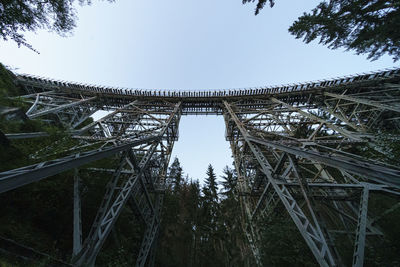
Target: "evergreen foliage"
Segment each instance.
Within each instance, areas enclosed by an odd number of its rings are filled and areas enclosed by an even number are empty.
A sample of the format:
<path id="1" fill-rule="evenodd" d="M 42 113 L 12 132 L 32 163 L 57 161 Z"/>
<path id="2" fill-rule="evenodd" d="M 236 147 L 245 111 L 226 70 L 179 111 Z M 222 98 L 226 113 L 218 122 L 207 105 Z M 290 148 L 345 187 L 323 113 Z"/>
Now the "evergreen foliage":
<path id="1" fill-rule="evenodd" d="M 273 7 L 275 3 L 275 1 L 273 0 L 258 0 L 255 11 L 255 15 L 258 15 L 261 10 L 265 6 L 268 1 L 269 3 L 271 8 L 272 7 Z M 243 5 L 244 4 L 252 2 L 255 2 L 255 0 L 242 0 Z"/>
<path id="2" fill-rule="evenodd" d="M 213 168 L 211 164 L 209 164 L 206 174 L 207 174 L 207 176 L 204 181 L 204 185 L 203 190 L 205 200 L 209 202 L 210 203 L 217 202 L 218 200 L 218 184 L 216 180 L 216 176 Z"/>
<path id="3" fill-rule="evenodd" d="M 71 32 L 76 25 L 76 13 L 74 5 L 77 1 L 71 0 L 34 1 L 18 0 L 20 1 L 13 0 L 9 1 L 3 0 L 0 3 L 0 37 L 4 40 L 10 39 L 16 42 L 19 46 L 23 45 L 33 50 L 33 47 L 25 41 L 24 32 L 29 31 L 35 31 L 39 29 L 45 29 L 64 35 Z M 90 4 L 91 0 L 78 0 L 79 4 Z"/>
<path id="4" fill-rule="evenodd" d="M 318 38 L 320 43 L 334 49 L 343 47 L 348 50 L 353 50 L 358 54 L 368 54 L 368 58 L 374 60 L 387 53 L 393 57 L 394 61 L 400 60 L 400 2 L 396 0 L 387 1 L 375 0 L 345 0 L 332 0 L 328 2 L 322 2 L 310 13 L 305 13 L 289 28 L 289 32 L 299 38 L 303 38 L 304 42 L 308 43 Z"/>
<path id="5" fill-rule="evenodd" d="M 157 256 L 156 266 L 251 266 L 252 256 L 241 230 L 240 219 L 240 210 L 237 201 L 234 197 L 236 176 L 230 167 L 225 169 L 222 183 L 225 191 L 219 194 L 214 168 L 210 164 L 207 169 L 205 183 L 201 189 L 198 180 L 184 179 L 180 184 L 180 190 L 176 190 L 170 186 L 165 195 L 164 206 L 160 237 L 160 245 Z M 175 159 L 169 170 L 170 183 L 174 185 L 172 173 L 179 179 L 179 172 L 175 172 L 178 161 Z"/>
<path id="6" fill-rule="evenodd" d="M 14 74 L 10 71 L 2 64 L 0 62 L 0 99 L 4 101 L 6 97 L 13 96 L 17 96 L 20 92 L 19 88 L 15 85 L 14 80 Z"/>
<path id="7" fill-rule="evenodd" d="M 289 29 L 289 32 L 297 38 L 303 38 L 304 43 L 309 43 L 314 40 L 319 39 L 319 43 L 326 45 L 332 49 L 342 48 L 354 51 L 358 54 L 368 54 L 368 59 L 375 60 L 385 54 L 392 56 L 394 61 L 400 60 L 400 2 L 397 0 L 389 0 L 385 1 L 379 0 L 330 0 L 328 1 L 323 1 L 309 13 L 305 13 L 295 21 Z M 266 0 L 259 0 L 256 9 L 256 15 L 264 7 Z M 254 2 L 254 0 L 243 0 L 243 3 Z M 271 7 L 273 6 L 273 2 L 271 2 Z"/>
<path id="8" fill-rule="evenodd" d="M 221 177 L 223 180 L 221 183 L 222 187 L 223 186 L 221 194 L 225 196 L 227 198 L 233 198 L 235 193 L 236 193 L 236 190 L 235 190 L 237 182 L 237 176 L 235 173 L 235 171 L 227 166 L 225 166 L 225 167 L 223 170 L 223 176 Z"/>
<path id="9" fill-rule="evenodd" d="M 171 184 L 172 184 L 174 191 L 179 191 L 182 183 L 183 177 L 183 173 L 182 168 L 180 165 L 179 159 L 176 157 L 173 162 L 169 168 L 169 179 Z"/>

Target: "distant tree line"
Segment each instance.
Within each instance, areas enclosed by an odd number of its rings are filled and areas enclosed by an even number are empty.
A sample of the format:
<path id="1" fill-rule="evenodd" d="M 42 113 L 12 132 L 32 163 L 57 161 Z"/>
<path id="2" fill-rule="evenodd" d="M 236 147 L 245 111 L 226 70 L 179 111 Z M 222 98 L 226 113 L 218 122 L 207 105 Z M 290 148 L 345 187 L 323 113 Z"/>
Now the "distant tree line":
<path id="1" fill-rule="evenodd" d="M 203 186 L 198 181 L 187 178 L 183 179 L 183 172 L 179 161 L 176 157 L 169 170 L 169 186 L 166 192 L 159 244 L 157 255 L 157 266 L 253 266 L 253 259 L 241 227 L 241 220 L 239 204 L 235 192 L 237 178 L 232 169 L 226 167 L 223 172 L 221 190 L 219 190 L 216 175 L 211 163 L 207 169 Z"/>
<path id="2" fill-rule="evenodd" d="M 211 163 L 207 168 L 204 184 L 200 185 L 199 181 L 185 177 L 179 161 L 176 157 L 169 170 L 168 185 L 165 197 L 160 236 L 156 260 L 156 266 L 216 266 L 257 266 L 244 230 L 244 219 L 239 201 L 240 196 L 237 187 L 237 175 L 234 169 L 227 166 L 223 169 L 223 174 L 218 181 Z M 259 238 L 261 242 L 260 252 L 263 263 L 267 266 L 316 266 L 314 259 L 292 222 L 285 215 L 284 211 L 280 210 L 283 214 L 274 221 L 266 221 L 261 225 Z"/>

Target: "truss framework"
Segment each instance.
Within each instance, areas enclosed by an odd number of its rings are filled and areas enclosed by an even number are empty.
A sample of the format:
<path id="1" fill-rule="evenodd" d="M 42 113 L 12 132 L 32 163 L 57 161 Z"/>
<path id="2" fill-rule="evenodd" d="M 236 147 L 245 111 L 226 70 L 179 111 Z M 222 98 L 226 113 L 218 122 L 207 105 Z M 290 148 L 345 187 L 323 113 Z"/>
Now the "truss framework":
<path id="1" fill-rule="evenodd" d="M 32 106 L 25 112 L 29 118 L 61 123 L 75 140 L 75 145 L 67 150 L 69 156 L 43 161 L 33 165 L 0 173 L 0 194 L 74 168 L 73 264 L 77 266 L 92 266 L 105 241 L 125 206 L 129 207 L 146 228 L 135 266 L 152 266 L 160 223 L 165 177 L 174 143 L 178 138 L 178 128 L 181 115 L 200 114 L 212 114 L 223 115 L 226 127 L 226 137 L 230 144 L 238 177 L 238 187 L 240 203 L 243 213 L 243 227 L 258 266 L 262 266 L 259 245 L 259 226 L 281 208 L 286 210 L 320 266 L 344 266 L 334 235 L 345 234 L 354 245 L 353 266 L 362 266 L 367 236 L 382 236 L 383 232 L 374 224 L 380 217 L 372 219 L 368 216 L 368 197 L 375 192 L 400 196 L 400 168 L 383 162 L 395 161 L 388 145 L 399 140 L 400 120 L 400 69 L 296 85 L 239 90 L 211 91 L 174 91 L 125 90 L 63 82 L 23 75 L 18 76 L 18 81 L 27 93 L 19 98 Z M 107 157 L 119 158 L 116 168 L 91 168 L 87 170 L 109 173 L 111 177 L 89 233 L 84 239 L 81 225 L 80 172 L 86 170 L 85 164 Z M 98 110 L 108 111 L 107 115 L 83 127 L 77 128 Z M 15 135 L 5 134 L 16 139 L 46 136 L 46 133 L 27 133 Z M 368 147 L 380 155 L 379 160 L 366 157 L 362 149 Z M 390 213 L 398 205 L 381 215 Z"/>

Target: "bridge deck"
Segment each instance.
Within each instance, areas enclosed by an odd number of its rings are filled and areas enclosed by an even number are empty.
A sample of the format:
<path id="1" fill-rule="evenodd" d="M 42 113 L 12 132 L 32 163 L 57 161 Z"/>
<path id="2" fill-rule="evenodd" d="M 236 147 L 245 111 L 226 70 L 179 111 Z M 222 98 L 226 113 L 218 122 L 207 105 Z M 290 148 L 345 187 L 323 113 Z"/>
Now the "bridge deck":
<path id="1" fill-rule="evenodd" d="M 365 74 L 348 76 L 340 78 L 281 86 L 238 89 L 222 90 L 165 90 L 135 89 L 89 85 L 78 83 L 54 80 L 25 74 L 17 75 L 18 82 L 26 87 L 29 87 L 31 92 L 35 93 L 49 91 L 63 92 L 70 95 L 96 96 L 104 101 L 100 101 L 102 106 L 111 109 L 124 105 L 135 100 L 182 102 L 183 114 L 222 114 L 221 106 L 222 100 L 234 101 L 237 100 L 249 100 L 249 105 L 255 105 L 254 100 L 259 100 L 268 99 L 273 96 L 279 98 L 288 97 L 297 102 L 303 102 L 307 100 L 311 93 L 315 95 L 315 93 L 327 91 L 333 92 L 345 88 L 357 88 L 371 86 L 384 83 L 393 83 L 398 84 L 400 80 L 400 68 L 385 70 Z M 261 109 L 266 103 L 256 103 Z"/>

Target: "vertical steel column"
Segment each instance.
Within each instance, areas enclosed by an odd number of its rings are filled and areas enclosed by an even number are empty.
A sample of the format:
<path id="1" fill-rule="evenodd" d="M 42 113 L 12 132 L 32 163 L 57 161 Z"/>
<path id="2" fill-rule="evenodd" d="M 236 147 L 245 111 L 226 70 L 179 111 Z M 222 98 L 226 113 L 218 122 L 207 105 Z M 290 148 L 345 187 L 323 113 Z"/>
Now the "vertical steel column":
<path id="1" fill-rule="evenodd" d="M 81 212 L 81 194 L 80 183 L 79 170 L 75 168 L 74 173 L 74 195 L 73 216 L 73 253 L 72 255 L 73 257 L 79 253 L 82 247 L 82 233 Z"/>
<path id="2" fill-rule="evenodd" d="M 368 185 L 365 185 L 361 196 L 359 208 L 359 213 L 357 227 L 356 231 L 355 246 L 355 250 L 353 256 L 353 266 L 356 267 L 363 267 L 364 255 L 365 243 L 366 239 L 367 217 L 368 207 L 369 189 Z"/>

